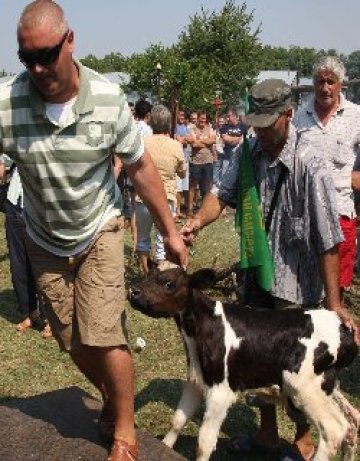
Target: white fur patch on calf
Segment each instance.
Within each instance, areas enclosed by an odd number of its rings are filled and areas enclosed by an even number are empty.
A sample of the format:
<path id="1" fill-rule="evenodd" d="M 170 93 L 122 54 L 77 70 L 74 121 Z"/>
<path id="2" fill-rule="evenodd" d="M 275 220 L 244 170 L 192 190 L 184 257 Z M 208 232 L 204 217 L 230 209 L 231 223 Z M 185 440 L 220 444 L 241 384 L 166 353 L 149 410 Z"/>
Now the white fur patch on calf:
<path id="1" fill-rule="evenodd" d="M 340 343 L 340 327 L 341 323 L 340 319 L 336 313 L 325 309 L 319 309 L 315 310 L 309 310 L 304 312 L 311 316 L 314 329 L 314 331 L 310 339 L 304 338 L 301 341 L 306 347 L 310 342 L 317 346 L 321 341 L 326 343 L 329 349 L 329 353 L 333 355 L 336 362 L 338 350 Z"/>
<path id="2" fill-rule="evenodd" d="M 215 450 L 221 425 L 226 417 L 229 407 L 236 402 L 236 395 L 230 388 L 228 384 L 225 382 L 218 385 L 211 386 L 206 395 L 206 410 L 201 428 L 199 432 L 198 444 L 197 461 L 208 461 L 212 452 Z"/>
<path id="3" fill-rule="evenodd" d="M 189 360 L 188 379 L 199 387 L 204 392 L 206 391 L 207 387 L 204 382 L 202 373 L 199 361 L 199 357 L 197 352 L 195 340 L 191 337 L 187 336 L 187 335 L 183 329 L 180 329 L 187 347 L 187 349 L 189 356 Z"/>
<path id="4" fill-rule="evenodd" d="M 228 373 L 228 357 L 231 349 L 239 349 L 240 345 L 241 345 L 242 339 L 238 337 L 228 321 L 226 317 L 224 312 L 223 305 L 220 301 L 217 301 L 214 312 L 216 315 L 222 318 L 224 329 L 225 334 L 224 335 L 224 339 L 225 347 L 226 351 L 224 360 L 225 362 L 225 382 L 227 382 L 229 374 Z"/>

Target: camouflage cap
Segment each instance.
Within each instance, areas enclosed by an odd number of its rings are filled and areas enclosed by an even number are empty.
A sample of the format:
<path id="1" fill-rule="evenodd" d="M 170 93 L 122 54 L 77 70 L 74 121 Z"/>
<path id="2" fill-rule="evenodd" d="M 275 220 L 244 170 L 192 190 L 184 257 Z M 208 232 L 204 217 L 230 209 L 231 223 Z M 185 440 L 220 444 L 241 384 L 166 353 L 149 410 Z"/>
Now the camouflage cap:
<path id="1" fill-rule="evenodd" d="M 278 79 L 267 79 L 253 86 L 249 92 L 249 112 L 246 116 L 246 123 L 250 126 L 260 128 L 264 128 L 272 125 L 277 120 L 280 115 L 292 106 L 291 87 L 282 80 Z"/>

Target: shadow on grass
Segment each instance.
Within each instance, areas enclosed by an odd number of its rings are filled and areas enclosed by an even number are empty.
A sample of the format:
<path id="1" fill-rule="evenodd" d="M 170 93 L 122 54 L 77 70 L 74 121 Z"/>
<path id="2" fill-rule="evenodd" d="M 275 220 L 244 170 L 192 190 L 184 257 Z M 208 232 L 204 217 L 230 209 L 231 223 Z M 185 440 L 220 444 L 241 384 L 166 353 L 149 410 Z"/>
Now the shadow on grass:
<path id="1" fill-rule="evenodd" d="M 101 406 L 99 401 L 91 397 L 85 392 L 76 386 L 25 398 L 3 400 L 2 405 L 19 411 L 35 419 L 44 421 L 54 426 L 61 435 L 65 438 L 79 438 L 100 443 L 95 422 L 98 417 Z"/>
<path id="2" fill-rule="evenodd" d="M 244 404 L 238 403 L 229 410 L 227 417 L 222 425 L 221 432 L 224 436 L 219 438 L 217 446 L 216 453 L 212 459 L 221 460 L 225 460 L 231 458 L 227 452 L 228 438 L 240 432 L 249 433 L 254 433 L 257 427 L 256 418 L 256 413 L 249 407 Z M 161 402 L 175 411 L 180 400 L 184 381 L 177 379 L 154 379 L 141 391 L 135 396 L 135 410 L 138 411 L 147 405 L 152 402 Z M 180 453 L 188 459 L 194 459 L 194 453 L 196 452 L 197 436 L 180 435 L 176 445 L 176 451 Z M 190 420 L 198 426 L 201 426 L 204 409 L 202 404 L 195 414 Z M 166 434 L 161 434 L 158 438 L 163 438 Z M 169 431 L 172 424 L 169 419 Z"/>

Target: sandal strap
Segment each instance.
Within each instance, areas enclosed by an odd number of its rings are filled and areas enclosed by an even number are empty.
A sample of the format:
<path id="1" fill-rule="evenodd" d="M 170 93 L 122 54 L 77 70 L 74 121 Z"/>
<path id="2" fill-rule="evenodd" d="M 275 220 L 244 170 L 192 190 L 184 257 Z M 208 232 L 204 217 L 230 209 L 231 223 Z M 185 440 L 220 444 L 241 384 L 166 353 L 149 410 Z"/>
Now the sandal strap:
<path id="1" fill-rule="evenodd" d="M 137 444 L 133 445 L 129 444 L 123 440 L 118 439 L 114 441 L 110 455 L 108 458 L 108 461 L 137 461 L 138 455 L 138 448 Z"/>

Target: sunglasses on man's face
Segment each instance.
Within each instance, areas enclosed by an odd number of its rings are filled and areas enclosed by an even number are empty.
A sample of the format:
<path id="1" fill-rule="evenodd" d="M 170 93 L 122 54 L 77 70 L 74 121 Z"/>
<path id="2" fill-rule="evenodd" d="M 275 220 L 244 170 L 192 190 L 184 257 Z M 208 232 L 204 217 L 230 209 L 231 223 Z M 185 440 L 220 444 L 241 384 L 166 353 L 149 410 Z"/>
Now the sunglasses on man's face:
<path id="1" fill-rule="evenodd" d="M 64 35 L 59 43 L 53 47 L 48 47 L 40 49 L 36 51 L 27 51 L 23 49 L 19 48 L 18 52 L 18 56 L 20 60 L 26 67 L 30 68 L 37 64 L 44 66 L 48 66 L 54 63 L 58 58 L 62 47 L 67 37 L 68 37 L 69 31 L 67 31 Z"/>

